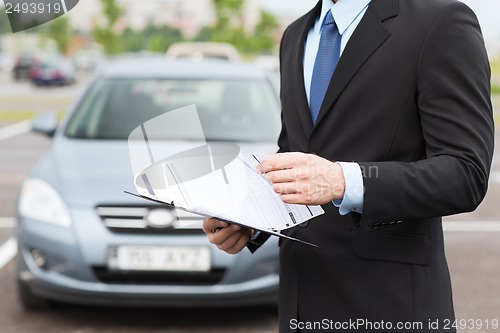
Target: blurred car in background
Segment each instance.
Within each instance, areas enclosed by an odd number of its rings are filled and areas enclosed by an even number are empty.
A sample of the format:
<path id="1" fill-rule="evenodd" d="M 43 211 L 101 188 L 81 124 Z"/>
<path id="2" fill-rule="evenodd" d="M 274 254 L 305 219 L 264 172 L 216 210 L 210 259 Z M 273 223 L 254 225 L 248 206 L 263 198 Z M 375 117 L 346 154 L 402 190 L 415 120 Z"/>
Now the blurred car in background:
<path id="1" fill-rule="evenodd" d="M 186 105 L 196 104 L 207 142 L 225 141 L 238 144 L 242 152 L 274 153 L 277 149 L 276 142 L 281 126 L 277 79 L 253 66 L 226 62 L 171 62 L 161 59 L 145 61 L 135 60 L 122 61 L 111 66 L 93 80 L 59 127 L 54 113 L 43 114 L 34 119 L 33 130 L 53 136 L 51 148 L 40 160 L 22 186 L 17 209 L 17 237 L 18 241 L 17 280 L 20 299 L 26 308 L 45 306 L 48 301 L 117 306 L 171 306 L 175 307 L 230 306 L 265 304 L 276 306 L 278 287 L 278 241 L 273 237 L 253 255 L 247 249 L 232 257 L 209 243 L 201 228 L 202 217 L 179 211 L 126 194 L 124 190 L 135 192 L 133 181 L 134 176 L 128 154 L 128 135 L 136 128 L 150 119 Z M 177 151 L 187 143 L 194 143 L 189 130 L 179 130 L 184 134 L 167 140 L 166 145 Z M 151 261 L 159 260 L 165 264 L 160 270 Z"/>
<path id="2" fill-rule="evenodd" d="M 267 54 L 268 55 L 260 55 L 255 58 L 254 63 L 256 66 L 266 70 L 272 71 L 276 73 L 278 76 L 280 67 L 279 60 L 279 56 L 275 55 L 271 55 Z"/>
<path id="3" fill-rule="evenodd" d="M 31 66 L 29 74 L 31 82 L 37 86 L 48 85 L 58 85 L 58 86 L 74 84 L 76 81 L 76 72 L 73 63 L 68 59 L 61 57 L 46 57 L 34 62 Z"/>
<path id="4" fill-rule="evenodd" d="M 4 53 L 0 52 L 0 71 L 4 71 L 7 72 L 12 70 L 14 66 L 14 61 L 12 57 L 6 53 Z"/>
<path id="5" fill-rule="evenodd" d="M 30 80 L 30 72 L 33 65 L 35 64 L 36 60 L 33 54 L 24 52 L 20 54 L 17 58 L 14 63 L 13 70 L 13 76 L 14 80 L 18 81 L 25 80 Z"/>
<path id="6" fill-rule="evenodd" d="M 166 54 L 167 59 L 175 60 L 176 59 L 189 59 L 197 62 L 208 59 L 215 60 L 220 60 L 236 62 L 240 60 L 240 56 L 238 51 L 233 45 L 225 43 L 207 42 L 182 42 L 180 43 L 176 43 L 170 46 Z"/>
<path id="7" fill-rule="evenodd" d="M 73 55 L 73 62 L 76 70 L 90 72 L 96 70 L 104 61 L 104 56 L 100 51 L 92 49 L 86 50 L 81 50 L 77 52 Z"/>

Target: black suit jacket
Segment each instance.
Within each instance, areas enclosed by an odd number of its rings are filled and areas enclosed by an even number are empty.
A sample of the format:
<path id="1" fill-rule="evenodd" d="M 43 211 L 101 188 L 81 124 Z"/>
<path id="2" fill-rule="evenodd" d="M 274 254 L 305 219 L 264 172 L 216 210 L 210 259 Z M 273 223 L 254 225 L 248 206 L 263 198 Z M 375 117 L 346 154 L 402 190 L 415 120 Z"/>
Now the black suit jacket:
<path id="1" fill-rule="evenodd" d="M 282 131 L 279 140 L 280 152 L 294 151 L 314 153 L 330 160 L 358 162 L 362 168 L 365 188 L 363 215 L 352 213 L 342 217 L 331 203 L 324 206 L 325 214 L 315 219 L 304 228 L 297 227 L 287 231 L 289 235 L 307 240 L 319 245 L 320 250 L 284 240 L 280 248 L 280 332 L 295 331 L 294 319 L 304 323 L 321 321 L 326 319 L 341 323 L 359 319 L 375 322 L 408 323 L 421 322 L 424 327 L 417 332 L 441 332 L 427 328 L 429 321 L 439 320 L 440 327 L 454 318 L 450 281 L 444 250 L 441 216 L 474 210 L 485 196 L 492 156 L 494 131 L 490 98 L 490 73 L 488 60 L 477 19 L 467 6 L 453 0 L 373 0 L 347 45 L 335 70 L 316 123 L 312 124 L 303 82 L 303 57 L 306 35 L 321 11 L 321 1 L 313 10 L 290 25 L 284 34 L 280 49 L 281 71 Z M 351 325 L 346 331 L 357 332 L 374 332 L 368 325 L 353 330 Z"/>

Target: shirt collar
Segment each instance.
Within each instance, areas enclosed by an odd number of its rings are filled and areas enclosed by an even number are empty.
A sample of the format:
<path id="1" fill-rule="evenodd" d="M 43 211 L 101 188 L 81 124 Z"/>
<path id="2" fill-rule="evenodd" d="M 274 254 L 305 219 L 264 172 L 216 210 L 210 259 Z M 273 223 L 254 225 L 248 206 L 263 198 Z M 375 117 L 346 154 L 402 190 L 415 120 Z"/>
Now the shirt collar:
<path id="1" fill-rule="evenodd" d="M 323 22 L 328 10 L 331 10 L 334 19 L 341 36 L 369 4 L 372 0 L 339 0 L 336 4 L 331 0 L 322 0 L 322 8 L 319 22 Z M 321 27 L 319 32 L 321 34 Z"/>

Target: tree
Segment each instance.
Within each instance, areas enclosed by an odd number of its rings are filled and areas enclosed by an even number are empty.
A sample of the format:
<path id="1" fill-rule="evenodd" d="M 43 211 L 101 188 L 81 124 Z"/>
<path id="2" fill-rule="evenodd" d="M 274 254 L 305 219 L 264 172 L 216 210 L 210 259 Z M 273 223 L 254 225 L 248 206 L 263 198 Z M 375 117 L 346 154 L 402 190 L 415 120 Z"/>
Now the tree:
<path id="1" fill-rule="evenodd" d="M 142 50 L 146 50 L 163 53 L 167 50 L 170 45 L 176 42 L 185 40 L 179 30 L 165 25 L 163 26 L 157 26 L 150 24 L 143 29 L 136 31 L 128 28 L 123 31 L 121 42 L 124 52 L 137 52 Z"/>
<path id="2" fill-rule="evenodd" d="M 204 26 L 200 31 L 199 31 L 197 35 L 194 39 L 194 41 L 199 42 L 208 41 L 212 40 L 213 33 L 214 29 L 211 27 Z"/>
<path id="3" fill-rule="evenodd" d="M 140 51 L 144 49 L 144 39 L 140 32 L 137 32 L 128 27 L 123 32 L 121 36 L 122 42 L 122 50 L 126 52 L 136 52 Z"/>
<path id="4" fill-rule="evenodd" d="M 212 31 L 211 38 L 212 41 L 225 42 L 237 45 L 237 43 L 242 41 L 245 37 L 243 26 L 243 10 L 244 0 L 214 0 L 217 22 Z"/>
<path id="5" fill-rule="evenodd" d="M 70 43 L 72 34 L 68 18 L 65 16 L 61 16 L 56 19 L 50 22 L 44 30 L 44 35 L 51 39 L 55 41 L 59 51 L 62 53 L 67 53 Z"/>
<path id="6" fill-rule="evenodd" d="M 274 37 L 275 32 L 279 25 L 277 20 L 275 16 L 270 13 L 266 11 L 262 10 L 260 20 L 256 27 L 254 35 L 251 38 L 250 44 L 254 52 L 270 52 L 274 49 L 276 45 L 276 41 Z"/>
<path id="7" fill-rule="evenodd" d="M 245 0 L 213 0 L 214 2 L 218 24 L 219 25 L 225 25 L 233 19 L 239 19 L 241 23 L 243 17 L 243 13 L 242 11 Z"/>
<path id="8" fill-rule="evenodd" d="M 103 10 L 104 20 L 105 22 L 101 25 L 96 25 L 92 30 L 92 34 L 95 40 L 100 43 L 107 54 L 115 54 L 120 52 L 120 40 L 119 35 L 115 32 L 116 24 L 118 20 L 121 16 L 123 12 L 122 8 L 117 4 L 116 0 L 100 0 Z"/>
<path id="9" fill-rule="evenodd" d="M 243 7 L 245 0 L 214 0 L 217 22 L 214 27 L 206 27 L 201 30 L 194 40 L 199 41 L 204 41 L 225 42 L 234 45 L 240 52 L 252 54 L 266 52 L 271 52 L 276 46 L 276 41 L 274 35 L 278 26 L 278 21 L 274 15 L 266 11 L 261 11 L 261 17 L 253 33 L 246 32 L 244 26 L 244 18 Z"/>

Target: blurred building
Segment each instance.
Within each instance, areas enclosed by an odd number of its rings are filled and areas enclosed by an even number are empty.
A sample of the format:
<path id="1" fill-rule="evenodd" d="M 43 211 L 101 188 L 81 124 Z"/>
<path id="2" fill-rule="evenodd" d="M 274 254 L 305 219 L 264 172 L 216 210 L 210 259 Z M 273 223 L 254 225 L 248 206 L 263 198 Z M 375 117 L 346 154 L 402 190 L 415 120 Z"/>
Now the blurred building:
<path id="1" fill-rule="evenodd" d="M 123 27 L 130 27 L 134 29 L 139 30 L 150 24 L 157 25 L 168 25 L 177 28 L 187 37 L 193 37 L 205 26 L 209 26 L 214 24 L 216 20 L 215 9 L 213 4 L 213 0 L 198 0 L 194 1 L 178 0 L 117 0 L 119 4 L 123 9 L 124 13 L 119 25 Z M 100 0 L 85 0 L 79 2 L 76 8 L 71 12 L 69 16 L 74 27 L 79 30 L 86 31 L 90 31 L 93 23 L 100 20 L 101 10 Z M 260 18 L 260 4 L 259 0 L 246 0 L 244 10 L 244 24 L 246 29 L 251 30 L 258 22 Z"/>
<path id="2" fill-rule="evenodd" d="M 93 25 L 95 21 L 99 19 L 101 14 L 101 8 L 99 0 L 82 0 L 84 1 L 79 1 L 78 5 L 71 11 L 67 14 L 73 27 L 81 31 L 86 32 L 90 32 Z"/>
<path id="3" fill-rule="evenodd" d="M 176 0 L 149 0 L 145 1 L 127 0 L 119 0 L 120 5 L 124 8 L 123 24 L 134 29 L 140 30 L 150 23 L 154 25 L 169 25 L 178 29 L 186 36 L 190 37 L 195 35 L 202 27 L 213 24 L 215 20 L 215 15 L 212 0 L 198 0 L 194 1 Z"/>

